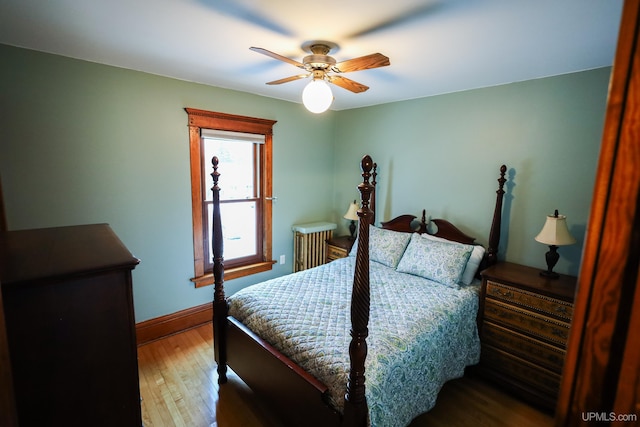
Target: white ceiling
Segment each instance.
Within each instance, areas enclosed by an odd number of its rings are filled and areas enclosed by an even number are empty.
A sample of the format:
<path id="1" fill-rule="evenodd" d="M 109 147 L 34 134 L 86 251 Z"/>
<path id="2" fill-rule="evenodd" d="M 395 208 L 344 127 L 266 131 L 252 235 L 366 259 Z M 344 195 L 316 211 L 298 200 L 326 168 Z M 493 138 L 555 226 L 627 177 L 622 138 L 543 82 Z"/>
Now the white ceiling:
<path id="1" fill-rule="evenodd" d="M 623 0 L 334 0 L 312 1 L 284 0 L 0 0 L 0 43 L 53 53 L 100 63 L 298 102 L 306 79 L 274 86 L 264 83 L 300 73 L 300 69 L 249 50 L 252 45 L 301 61 L 305 54 L 300 45 L 311 40 L 328 40 L 338 44 L 339 49 L 331 54 L 339 61 L 378 52 L 390 57 L 391 66 L 345 74 L 349 78 L 371 87 L 367 92 L 356 94 L 332 85 L 335 101 L 331 109 L 340 110 L 496 85 L 608 66 L 613 61 Z"/>

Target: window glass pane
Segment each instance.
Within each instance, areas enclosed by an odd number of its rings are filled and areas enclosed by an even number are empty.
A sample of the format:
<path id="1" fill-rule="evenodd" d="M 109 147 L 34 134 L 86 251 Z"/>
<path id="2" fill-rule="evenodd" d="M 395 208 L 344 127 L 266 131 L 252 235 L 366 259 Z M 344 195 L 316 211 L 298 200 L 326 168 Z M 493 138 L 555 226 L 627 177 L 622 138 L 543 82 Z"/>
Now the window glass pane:
<path id="1" fill-rule="evenodd" d="M 249 201 L 245 202 L 223 203 L 220 205 L 221 215 L 224 220 L 222 223 L 223 229 L 223 256 L 225 260 L 230 260 L 242 257 L 253 256 L 257 254 L 256 205 L 256 201 Z M 209 230 L 212 230 L 211 224 L 212 218 L 212 204 L 208 204 L 207 214 L 209 226 Z M 211 245 L 212 239 L 209 239 L 209 254 L 213 253 Z"/>
<path id="2" fill-rule="evenodd" d="M 212 201 L 211 188 L 213 184 L 211 175 L 212 169 L 211 160 L 214 155 L 218 157 L 219 161 L 221 200 L 235 200 L 255 197 L 254 178 L 254 143 L 238 140 L 229 140 L 204 138 L 204 145 L 205 195 L 205 201 Z"/>

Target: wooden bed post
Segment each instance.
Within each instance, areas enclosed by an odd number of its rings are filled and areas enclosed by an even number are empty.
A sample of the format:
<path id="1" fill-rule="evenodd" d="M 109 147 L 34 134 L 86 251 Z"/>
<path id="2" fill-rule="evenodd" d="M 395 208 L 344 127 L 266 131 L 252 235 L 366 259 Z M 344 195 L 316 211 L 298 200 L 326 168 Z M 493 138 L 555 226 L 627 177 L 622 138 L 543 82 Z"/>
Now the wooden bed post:
<path id="1" fill-rule="evenodd" d="M 351 340 L 349 348 L 350 362 L 350 368 L 345 397 L 343 426 L 357 427 L 366 426 L 368 413 L 365 392 L 365 361 L 367 354 L 367 342 L 370 301 L 369 264 L 369 226 L 373 217 L 373 213 L 369 207 L 369 200 L 374 186 L 369 183 L 370 173 L 374 164 L 369 155 L 363 157 L 361 164 L 363 181 L 358 187 L 362 200 L 362 206 L 358 211 L 359 223 L 358 243 L 351 304 Z"/>
<path id="2" fill-rule="evenodd" d="M 219 161 L 216 155 L 212 159 L 213 171 L 211 175 L 213 179 L 213 185 L 212 189 L 213 197 L 212 222 L 212 239 L 214 287 L 213 316 L 214 332 L 214 356 L 217 363 L 218 383 L 223 384 L 227 382 L 227 323 L 228 307 L 223 286 L 224 280 L 223 240 L 220 210 L 220 199 L 218 181 L 220 174 L 217 170 Z"/>
<path id="3" fill-rule="evenodd" d="M 371 193 L 371 197 L 370 208 L 372 212 L 372 214 L 370 224 L 375 225 L 376 209 L 376 190 L 377 180 L 376 182 L 377 176 L 377 163 L 373 163 L 373 168 L 371 185 L 373 186 L 373 189 Z"/>
<path id="4" fill-rule="evenodd" d="M 496 191 L 497 195 L 493 219 L 491 227 L 487 251 L 486 264 L 485 268 L 497 263 L 497 255 L 501 231 L 501 218 L 503 197 L 505 192 L 503 188 L 506 181 L 504 177 L 506 172 L 506 165 L 502 165 L 500 168 L 500 177 L 497 181 L 499 182 L 499 189 Z"/>

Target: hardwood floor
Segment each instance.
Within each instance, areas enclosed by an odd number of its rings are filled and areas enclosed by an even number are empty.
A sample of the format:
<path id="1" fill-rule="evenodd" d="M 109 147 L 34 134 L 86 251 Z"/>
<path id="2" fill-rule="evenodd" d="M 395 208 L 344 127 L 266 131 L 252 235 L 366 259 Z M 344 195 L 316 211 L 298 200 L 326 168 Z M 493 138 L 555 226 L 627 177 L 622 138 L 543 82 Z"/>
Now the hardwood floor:
<path id="1" fill-rule="evenodd" d="M 145 427 L 168 427 L 173 426 L 196 427 L 276 427 L 280 425 L 278 421 L 265 405 L 260 402 L 243 382 L 231 372 L 228 383 L 219 391 L 213 356 L 213 340 L 211 323 L 176 335 L 138 347 L 143 422 Z M 541 427 L 554 425 L 552 417 L 529 406 L 479 379 L 466 377 L 447 382 L 440 393 L 436 407 L 413 421 L 409 427 L 453 427 L 457 426 L 490 427 L 514 426 L 527 427 Z"/>

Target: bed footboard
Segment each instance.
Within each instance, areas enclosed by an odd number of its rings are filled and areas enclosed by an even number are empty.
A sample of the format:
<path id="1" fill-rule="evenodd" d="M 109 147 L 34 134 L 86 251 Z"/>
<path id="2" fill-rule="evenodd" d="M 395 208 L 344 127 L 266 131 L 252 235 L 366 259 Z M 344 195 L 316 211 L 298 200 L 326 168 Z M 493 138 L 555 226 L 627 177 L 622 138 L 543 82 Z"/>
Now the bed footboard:
<path id="1" fill-rule="evenodd" d="M 321 426 L 340 426 L 340 415 L 325 403 L 326 386 L 301 368 L 251 331 L 233 317 L 229 315 L 227 333 L 227 364 L 257 395 L 271 406 L 274 410 L 288 425 Z"/>

